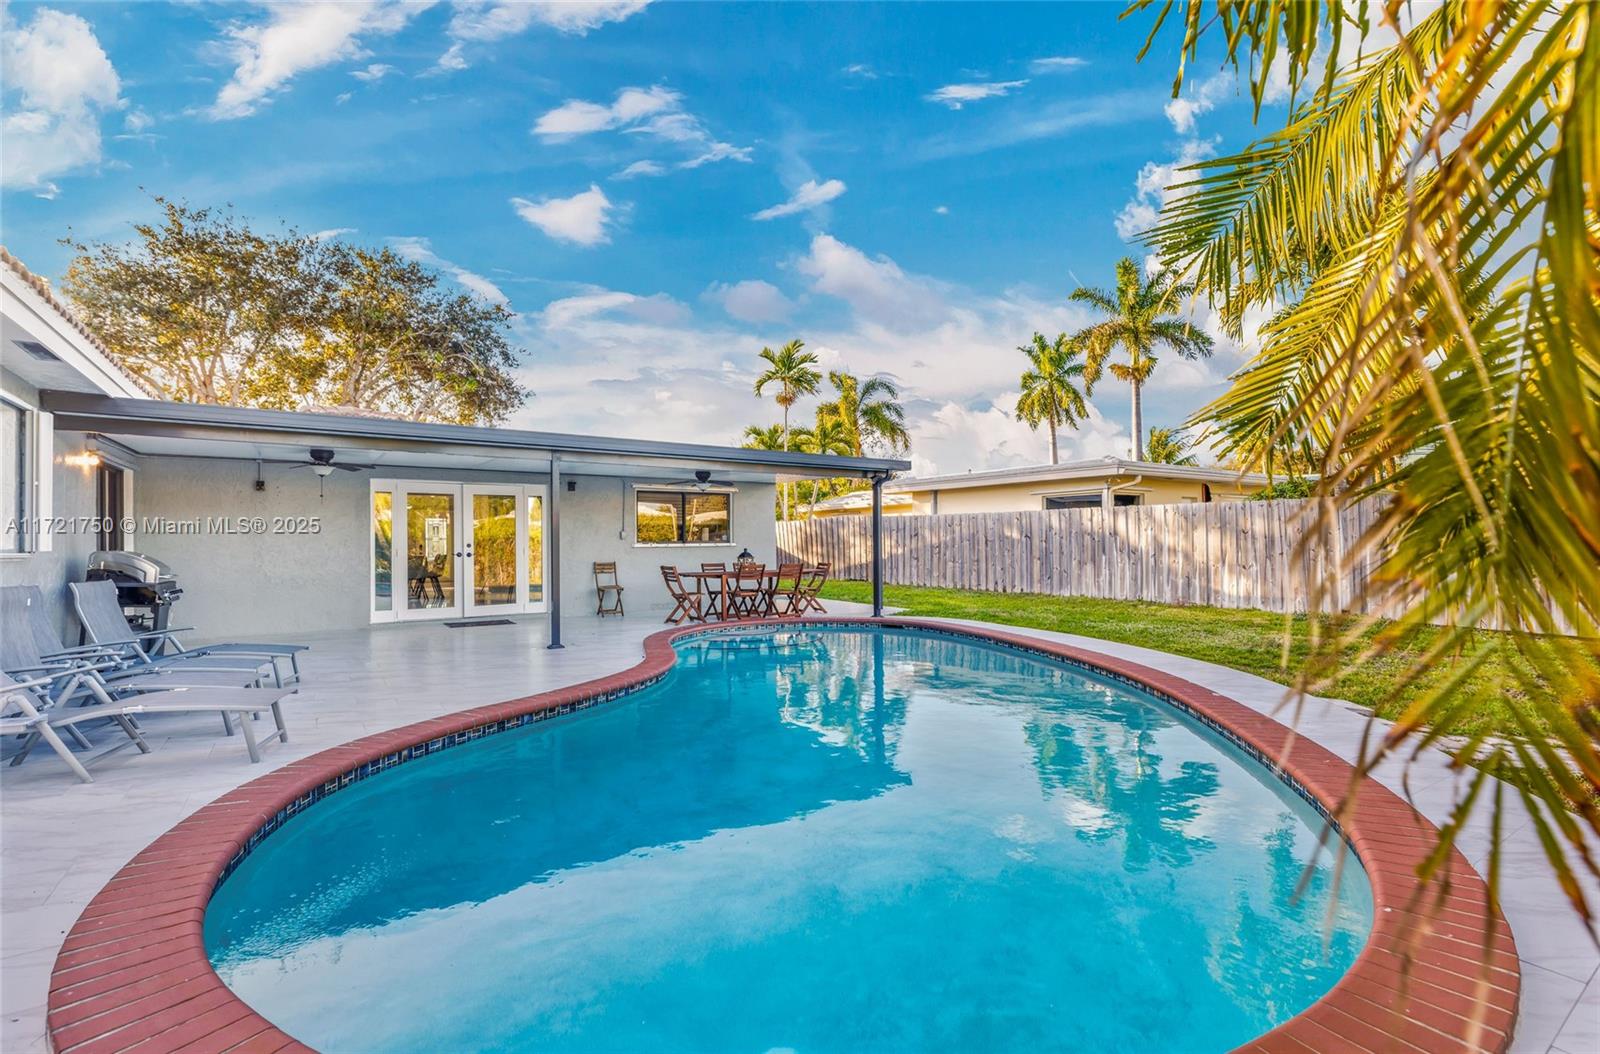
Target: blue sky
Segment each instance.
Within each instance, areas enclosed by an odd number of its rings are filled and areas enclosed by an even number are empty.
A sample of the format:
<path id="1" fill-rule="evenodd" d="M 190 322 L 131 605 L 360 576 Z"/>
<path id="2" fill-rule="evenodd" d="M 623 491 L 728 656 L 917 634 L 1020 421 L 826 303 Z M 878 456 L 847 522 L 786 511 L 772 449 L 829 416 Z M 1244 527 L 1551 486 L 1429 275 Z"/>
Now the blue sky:
<path id="1" fill-rule="evenodd" d="M 1044 461 L 1048 443 L 1010 419 L 1022 343 L 1035 328 L 1053 333 L 1088 320 L 1065 296 L 1078 282 L 1108 284 L 1115 259 L 1141 250 L 1123 239 L 1149 218 L 1175 161 L 1239 147 L 1251 137 L 1250 108 L 1230 76 L 1202 64 L 1174 105 L 1170 47 L 1135 63 L 1147 18 L 1117 19 L 1123 4 L 775 4 L 379 2 L 330 5 L 9 3 L 6 8 L 3 239 L 34 271 L 56 278 L 70 258 L 59 237 L 120 240 L 153 212 L 149 192 L 207 205 L 229 202 L 250 219 L 402 250 L 515 311 L 523 381 L 537 393 L 512 423 L 561 430 L 735 442 L 745 424 L 776 421 L 776 408 L 750 393 L 757 349 L 801 337 L 834 368 L 891 375 L 904 388 L 919 471 L 953 471 Z M 1244 352 L 1224 341 L 1212 363 L 1163 362 L 1147 395 L 1146 421 L 1173 424 L 1215 392 Z M 1127 452 L 1127 390 L 1109 380 L 1095 393 L 1096 417 L 1062 439 L 1066 457 Z"/>

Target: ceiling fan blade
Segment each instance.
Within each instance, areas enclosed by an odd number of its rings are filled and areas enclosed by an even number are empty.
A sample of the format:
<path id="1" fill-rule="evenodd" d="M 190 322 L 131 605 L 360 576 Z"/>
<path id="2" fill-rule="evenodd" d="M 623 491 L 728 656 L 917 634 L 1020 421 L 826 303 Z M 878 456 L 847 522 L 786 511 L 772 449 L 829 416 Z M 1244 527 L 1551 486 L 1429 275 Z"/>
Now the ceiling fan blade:
<path id="1" fill-rule="evenodd" d="M 358 472 L 376 468 L 376 465 L 358 464 L 334 463 L 331 467 L 347 471 Z"/>

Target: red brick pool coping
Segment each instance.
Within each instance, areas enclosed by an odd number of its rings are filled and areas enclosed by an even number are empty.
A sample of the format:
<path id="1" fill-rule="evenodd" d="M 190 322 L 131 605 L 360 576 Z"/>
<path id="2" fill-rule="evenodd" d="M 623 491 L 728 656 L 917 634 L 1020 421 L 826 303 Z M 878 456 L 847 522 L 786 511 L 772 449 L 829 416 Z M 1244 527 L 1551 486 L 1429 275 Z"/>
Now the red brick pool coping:
<path id="1" fill-rule="evenodd" d="M 310 1051 L 237 998 L 212 969 L 203 944 L 203 914 L 219 878 L 249 840 L 287 805 L 357 767 L 411 747 L 522 715 L 566 709 L 652 681 L 672 668 L 676 639 L 721 628 L 751 628 L 749 622 L 665 629 L 645 639 L 643 661 L 620 673 L 531 696 L 450 714 L 330 748 L 244 784 L 193 813 L 134 857 L 88 905 L 67 936 L 54 966 L 48 999 L 47 1034 L 56 1054 L 206 1054 Z M 1473 1049 L 1499 1054 L 1507 1049 L 1516 1020 L 1520 973 L 1512 932 L 1490 903 L 1484 882 L 1457 849 L 1448 864 L 1452 887 L 1443 911 L 1425 920 L 1411 912 L 1417 869 L 1434 845 L 1435 826 L 1391 791 L 1369 777 L 1356 790 L 1356 810 L 1342 833 L 1367 872 L 1374 900 L 1374 926 L 1363 951 L 1335 987 L 1305 1011 L 1238 1050 L 1258 1054 L 1325 1052 L 1432 1054 Z M 1331 811 L 1345 795 L 1353 772 L 1350 764 L 1272 718 L 1191 682 L 1141 664 L 1016 633 L 903 618 L 867 619 L 828 616 L 806 621 L 816 624 L 869 624 L 918 629 L 1000 643 L 1097 668 L 1138 683 L 1232 734 Z M 1474 1013 L 1484 976 L 1486 922 L 1492 919 L 1495 936 L 1481 1013 Z"/>

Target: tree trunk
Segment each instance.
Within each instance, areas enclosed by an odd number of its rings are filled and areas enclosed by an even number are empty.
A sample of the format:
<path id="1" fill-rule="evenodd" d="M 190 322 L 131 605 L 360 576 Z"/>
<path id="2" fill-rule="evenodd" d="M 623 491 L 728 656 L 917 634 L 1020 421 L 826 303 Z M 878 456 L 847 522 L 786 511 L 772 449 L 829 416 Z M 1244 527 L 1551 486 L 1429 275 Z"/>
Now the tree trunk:
<path id="1" fill-rule="evenodd" d="M 1048 422 L 1050 442 L 1050 462 L 1052 466 L 1059 464 L 1057 429 L 1056 421 L 1052 420 Z"/>
<path id="2" fill-rule="evenodd" d="M 788 487 L 787 483 L 779 482 L 781 519 L 786 522 L 789 518 L 789 500 Z M 789 448 L 789 408 L 786 404 L 783 408 L 783 448 L 786 453 Z"/>
<path id="3" fill-rule="evenodd" d="M 1144 460 L 1141 394 L 1141 384 L 1135 379 L 1131 384 L 1132 396 L 1133 460 L 1140 461 Z"/>

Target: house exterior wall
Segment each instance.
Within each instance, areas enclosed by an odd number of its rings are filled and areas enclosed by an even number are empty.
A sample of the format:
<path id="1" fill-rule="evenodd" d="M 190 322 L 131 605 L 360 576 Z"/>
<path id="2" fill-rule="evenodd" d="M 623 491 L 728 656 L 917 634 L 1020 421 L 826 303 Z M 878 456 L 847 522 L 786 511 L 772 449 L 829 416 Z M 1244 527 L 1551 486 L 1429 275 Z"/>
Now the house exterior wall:
<path id="1" fill-rule="evenodd" d="M 78 528 L 78 519 L 88 520 L 96 515 L 94 469 L 65 464 L 68 457 L 86 452 L 86 437 L 80 432 L 59 432 L 54 433 L 51 519 L 61 518 L 66 529 L 53 532 L 49 551 L 0 555 L 0 585 L 38 585 L 47 599 L 48 610 L 67 643 L 77 643 L 77 627 L 70 615 L 70 606 L 62 602 L 68 581 L 81 580 L 90 555 L 97 547 L 97 535 Z M 36 407 L 39 393 L 14 375 L 0 369 L 0 387 L 16 399 Z"/>
<path id="2" fill-rule="evenodd" d="M 919 515 L 1041 510 L 1045 495 L 1100 492 L 1109 479 L 1114 485 L 1130 477 L 1089 477 L 1056 481 L 1039 480 L 983 486 L 948 488 L 937 491 L 937 510 L 932 490 L 912 491 L 914 510 Z M 1152 479 L 1147 476 L 1139 482 L 1122 488 L 1118 492 L 1140 494 L 1145 504 L 1173 504 L 1202 501 L 1202 485 L 1199 481 Z M 1213 501 L 1240 500 L 1257 488 L 1230 482 L 1210 484 Z"/>
<path id="3" fill-rule="evenodd" d="M 139 533 L 125 543 L 171 565 L 185 591 L 172 614 L 175 625 L 196 626 L 202 638 L 266 635 L 311 635 L 320 630 L 356 628 L 369 625 L 370 477 L 476 483 L 548 484 L 548 475 L 386 468 L 370 473 L 335 472 L 326 478 L 319 497 L 318 477 L 307 469 L 265 465 L 265 492 L 252 489 L 257 467 L 249 461 L 146 457 L 136 482 L 137 516 L 145 527 L 155 518 L 178 521 L 210 517 L 320 517 L 317 534 Z M 594 614 L 593 561 L 616 560 L 631 615 L 671 610 L 658 572 L 660 563 L 697 564 L 702 560 L 730 560 L 745 546 L 761 559 L 771 559 L 776 547 L 771 485 L 741 484 L 733 502 L 733 543 L 722 546 L 636 546 L 633 542 L 632 486 L 625 479 L 563 475 L 561 570 L 564 617 Z M 567 480 L 576 482 L 576 490 L 565 491 Z M 82 578 L 82 561 L 72 569 Z"/>

